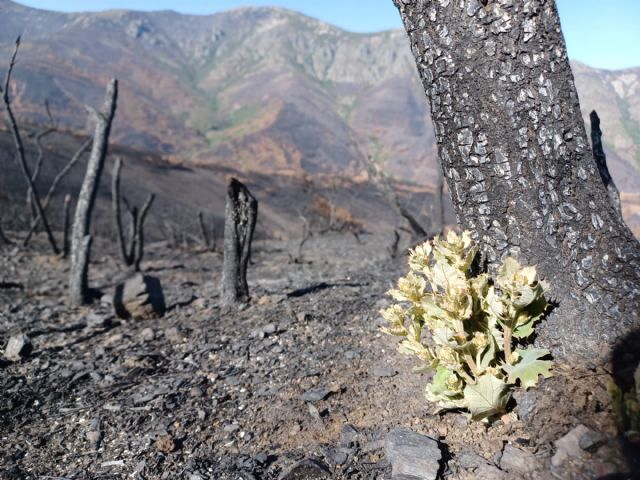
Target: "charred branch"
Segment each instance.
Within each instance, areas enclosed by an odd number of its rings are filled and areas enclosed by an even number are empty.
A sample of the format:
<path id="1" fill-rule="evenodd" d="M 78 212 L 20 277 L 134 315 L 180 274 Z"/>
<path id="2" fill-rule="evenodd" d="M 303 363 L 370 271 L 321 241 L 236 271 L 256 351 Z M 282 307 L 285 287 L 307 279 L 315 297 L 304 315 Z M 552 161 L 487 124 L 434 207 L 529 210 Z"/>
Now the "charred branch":
<path id="1" fill-rule="evenodd" d="M 139 214 L 136 206 L 132 207 L 126 199 L 123 200 L 130 216 L 129 242 L 127 246 L 122 224 L 120 182 L 120 178 L 122 166 L 122 160 L 118 157 L 115 162 L 112 174 L 112 208 L 114 219 L 114 225 L 116 230 L 121 253 L 123 260 L 128 267 L 133 266 L 135 271 L 140 271 L 140 265 L 144 252 L 144 222 L 148 212 L 154 200 L 155 196 L 151 194 L 143 206 Z"/>
<path id="2" fill-rule="evenodd" d="M 29 190 L 32 192 L 33 202 L 38 218 L 41 218 L 48 240 L 54 253 L 58 255 L 59 251 L 50 226 L 45 216 L 38 192 L 34 183 L 32 174 L 26 160 L 24 146 L 11 105 L 9 94 L 9 89 L 11 78 L 20 44 L 20 36 L 16 41 L 15 46 L 7 72 L 2 93 L 7 120 L 14 140 L 16 151 L 16 155 L 21 166 Z"/>
<path id="3" fill-rule="evenodd" d="M 88 138 L 79 148 L 70 160 L 56 176 L 53 181 L 42 204 L 43 211 L 46 213 L 52 198 L 59 184 L 69 172 L 76 164 L 92 143 L 94 139 Z M 23 242 L 25 246 L 28 244 L 31 237 L 35 231 L 40 221 L 40 217 L 37 217 L 32 224 Z"/>
<path id="4" fill-rule="evenodd" d="M 198 222 L 202 239 L 202 243 L 207 250 L 211 252 L 215 252 L 217 247 L 217 233 L 215 223 L 215 219 L 212 219 L 210 233 L 207 229 L 205 223 L 204 216 L 202 212 L 198 212 Z"/>
<path id="5" fill-rule="evenodd" d="M 63 217 L 63 252 L 62 254 L 63 258 L 67 258 L 69 254 L 70 250 L 70 235 L 69 235 L 71 223 L 70 219 L 71 203 L 71 197 L 68 193 L 64 198 Z"/>

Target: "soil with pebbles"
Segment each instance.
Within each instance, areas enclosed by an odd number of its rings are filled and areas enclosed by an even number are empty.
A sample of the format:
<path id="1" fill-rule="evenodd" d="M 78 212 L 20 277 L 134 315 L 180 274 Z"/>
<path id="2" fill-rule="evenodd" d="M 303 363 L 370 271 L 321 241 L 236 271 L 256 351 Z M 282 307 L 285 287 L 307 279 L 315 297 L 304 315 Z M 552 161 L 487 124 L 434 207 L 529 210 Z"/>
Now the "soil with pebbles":
<path id="1" fill-rule="evenodd" d="M 313 458 L 330 478 L 391 479 L 391 467 L 384 453 L 384 439 L 391 429 L 401 426 L 437 439 L 444 456 L 439 476 L 454 479 L 489 478 L 591 478 L 625 469 L 619 456 L 606 386 L 610 378 L 606 371 L 581 371 L 558 366 L 555 375 L 534 392 L 517 392 L 514 412 L 491 424 L 472 422 L 461 412 L 435 414 L 422 393 L 429 376 L 411 373 L 414 361 L 395 352 L 396 339 L 381 334 L 378 310 L 388 304 L 385 292 L 404 271 L 406 259 L 389 260 L 384 239 L 365 235 L 359 243 L 351 236 L 325 235 L 307 242 L 303 261 L 292 261 L 295 246 L 273 241 L 257 242 L 249 275 L 252 302 L 238 309 L 222 308 L 217 301 L 222 257 L 216 253 L 172 250 L 161 244 L 149 245 L 144 263 L 145 272 L 161 279 L 169 311 L 162 319 L 138 321 L 117 319 L 106 302 L 74 310 L 65 305 L 67 262 L 40 252 L 5 249 L 0 255 L 0 346 L 19 331 L 30 336 L 34 350 L 20 362 L 0 361 L 0 477 L 8 479 L 186 478 L 191 479 L 260 479 L 299 478 L 291 468 L 300 460 Z M 556 440 L 580 423 L 610 439 L 594 453 L 584 452 L 557 468 L 550 466 Z M 90 272 L 92 286 L 108 294 L 125 275 L 114 252 L 95 259 Z M 513 452 L 525 454 L 531 467 L 513 466 Z M 108 251 L 105 246 L 96 246 L 93 252 Z"/>

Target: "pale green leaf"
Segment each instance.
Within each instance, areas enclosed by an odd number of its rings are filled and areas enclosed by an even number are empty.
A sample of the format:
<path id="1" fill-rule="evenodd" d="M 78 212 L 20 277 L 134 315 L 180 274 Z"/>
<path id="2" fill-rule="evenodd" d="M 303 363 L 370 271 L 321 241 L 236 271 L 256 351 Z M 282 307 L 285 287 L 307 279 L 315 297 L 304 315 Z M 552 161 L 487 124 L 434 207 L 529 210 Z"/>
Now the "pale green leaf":
<path id="1" fill-rule="evenodd" d="M 527 349 L 516 349 L 515 352 L 519 357 L 518 362 L 514 365 L 503 364 L 503 368 L 508 375 L 508 383 L 515 384 L 517 380 L 520 380 L 521 386 L 526 389 L 533 386 L 537 385 L 540 374 L 545 378 L 552 376 L 550 369 L 552 362 L 548 360 L 540 360 L 551 353 L 545 349 L 529 348 Z"/>
<path id="2" fill-rule="evenodd" d="M 490 417 L 505 411 L 507 403 L 510 397 L 508 390 L 508 386 L 501 380 L 490 374 L 486 374 L 477 378 L 477 383 L 473 385 L 469 384 L 465 387 L 464 392 L 465 402 L 471 414 L 473 419 L 478 420 Z"/>

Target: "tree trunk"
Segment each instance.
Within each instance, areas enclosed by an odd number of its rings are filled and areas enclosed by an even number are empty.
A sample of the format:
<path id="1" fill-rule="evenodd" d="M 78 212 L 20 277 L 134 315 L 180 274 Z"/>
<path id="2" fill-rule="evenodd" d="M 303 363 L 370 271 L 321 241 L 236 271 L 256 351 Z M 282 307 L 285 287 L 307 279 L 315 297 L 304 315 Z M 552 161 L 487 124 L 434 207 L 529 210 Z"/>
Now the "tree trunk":
<path id="1" fill-rule="evenodd" d="M 133 256 L 131 250 L 127 251 L 122 223 L 120 201 L 120 177 L 122 166 L 122 160 L 119 156 L 115 161 L 112 173 L 112 209 L 113 219 L 122 258 L 126 266 L 131 266 L 133 262 Z M 131 234 L 133 240 L 134 233 L 132 230 Z"/>
<path id="2" fill-rule="evenodd" d="M 105 102 L 101 112 L 94 112 L 96 124 L 92 149 L 88 162 L 85 175 L 77 201 L 71 239 L 71 262 L 69 287 L 71 304 L 77 306 L 89 302 L 88 273 L 91 241 L 90 228 L 92 213 L 99 181 L 108 149 L 108 141 L 112 123 L 115 112 L 118 88 L 117 80 L 110 81 L 107 88 Z"/>
<path id="3" fill-rule="evenodd" d="M 150 194 L 146 201 L 143 205 L 137 218 L 134 234 L 135 239 L 134 265 L 134 270 L 139 273 L 141 270 L 140 264 L 144 255 L 144 223 L 147 215 L 155 198 L 155 194 Z"/>
<path id="4" fill-rule="evenodd" d="M 227 190 L 227 198 L 225 210 L 225 218 L 223 268 L 221 294 L 223 304 L 228 305 L 247 302 L 249 298 L 249 293 L 246 275 L 250 254 L 251 243 L 257 218 L 258 202 L 241 182 L 232 178 Z"/>
<path id="5" fill-rule="evenodd" d="M 640 325 L 640 251 L 638 243 L 616 213 L 599 173 L 589 146 L 555 3 L 547 0 L 526 0 L 522 2 L 394 0 L 404 23 L 430 105 L 440 157 L 461 227 L 470 230 L 481 244 L 482 262 L 492 272 L 506 255 L 513 255 L 526 264 L 535 265 L 552 286 L 551 297 L 556 306 L 539 329 L 538 342 L 551 348 L 556 357 L 575 358 L 587 363 L 603 361 L 611 352 L 611 346 Z"/>

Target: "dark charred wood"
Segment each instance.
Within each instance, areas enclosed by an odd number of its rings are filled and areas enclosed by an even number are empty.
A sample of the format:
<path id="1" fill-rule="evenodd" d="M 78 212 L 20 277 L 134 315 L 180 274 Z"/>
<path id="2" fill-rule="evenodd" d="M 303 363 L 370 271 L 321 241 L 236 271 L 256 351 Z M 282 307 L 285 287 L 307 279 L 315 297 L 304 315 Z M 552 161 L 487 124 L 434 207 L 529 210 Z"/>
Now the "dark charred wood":
<path id="1" fill-rule="evenodd" d="M 15 48 L 6 74 L 2 95 L 7 119 L 14 141 L 16 149 L 16 154 L 26 180 L 27 186 L 31 193 L 29 197 L 33 199 L 33 204 L 38 218 L 41 218 L 50 245 L 55 254 L 59 253 L 58 247 L 49 224 L 44 214 L 39 195 L 34 183 L 32 174 L 26 160 L 24 146 L 22 139 L 11 105 L 9 94 L 9 90 L 12 74 L 20 44 L 20 37 L 18 37 L 15 44 Z"/>
<path id="2" fill-rule="evenodd" d="M 227 198 L 225 212 L 224 249 L 223 268 L 221 294 L 223 304 L 230 305 L 237 303 L 244 303 L 249 301 L 249 291 L 246 277 L 251 249 L 251 244 L 257 218 L 258 202 L 244 185 L 236 179 L 231 179 L 227 191 Z"/>
<path id="3" fill-rule="evenodd" d="M 103 168 L 108 148 L 109 135 L 116 108 L 118 85 L 117 80 L 112 79 L 107 87 L 105 101 L 101 112 L 92 112 L 96 123 L 91 154 L 88 161 L 85 175 L 77 201 L 73 225 L 71 241 L 71 262 L 69 286 L 70 290 L 70 301 L 72 305 L 77 306 L 89 302 L 91 298 L 88 282 L 88 272 L 91 241 L 90 228 L 93 208 L 97 192 L 98 185 Z"/>
<path id="4" fill-rule="evenodd" d="M 609 172 L 606 159 L 606 155 L 603 148 L 602 139 L 602 132 L 600 126 L 600 118 L 595 110 L 590 113 L 591 133 L 592 148 L 593 156 L 596 162 L 600 176 L 612 202 L 622 220 L 622 215 L 620 195 L 619 191 Z"/>

